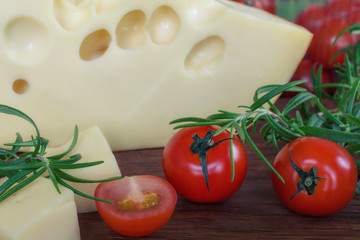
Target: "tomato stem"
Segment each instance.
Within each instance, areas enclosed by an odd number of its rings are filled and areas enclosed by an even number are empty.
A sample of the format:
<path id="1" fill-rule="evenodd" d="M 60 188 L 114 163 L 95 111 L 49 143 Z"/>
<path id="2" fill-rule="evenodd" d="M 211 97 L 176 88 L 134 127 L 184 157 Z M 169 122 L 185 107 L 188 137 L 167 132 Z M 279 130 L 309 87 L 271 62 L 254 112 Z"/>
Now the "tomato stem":
<path id="1" fill-rule="evenodd" d="M 216 142 L 213 141 L 213 139 L 215 132 L 213 129 L 210 129 L 203 138 L 200 138 L 196 133 L 192 135 L 193 141 L 193 142 L 190 147 L 191 152 L 195 154 L 199 155 L 203 174 L 206 184 L 208 191 L 208 193 L 210 193 L 210 189 L 208 180 L 207 161 L 207 151 L 215 147 L 221 143 L 227 140 L 231 140 L 234 138 L 228 138 L 222 139 Z"/>
<path id="2" fill-rule="evenodd" d="M 323 179 L 326 180 L 326 178 L 320 177 L 317 176 L 317 167 L 311 167 L 310 171 L 308 172 L 305 171 L 295 164 L 291 157 L 290 150 L 289 148 L 289 156 L 291 163 L 291 164 L 294 169 L 298 174 L 300 178 L 300 180 L 297 184 L 298 191 L 297 189 L 297 191 L 289 200 L 293 199 L 297 194 L 304 190 L 306 190 L 306 191 L 308 195 L 312 195 L 314 192 L 319 180 Z"/>

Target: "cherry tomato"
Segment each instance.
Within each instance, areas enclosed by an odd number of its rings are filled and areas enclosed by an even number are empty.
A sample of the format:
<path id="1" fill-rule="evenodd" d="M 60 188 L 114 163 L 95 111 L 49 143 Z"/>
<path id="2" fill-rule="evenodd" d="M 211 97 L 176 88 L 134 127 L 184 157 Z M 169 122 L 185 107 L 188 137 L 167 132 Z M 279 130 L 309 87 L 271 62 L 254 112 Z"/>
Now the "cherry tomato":
<path id="1" fill-rule="evenodd" d="M 113 204 L 105 203 L 107 202 L 96 201 L 96 206 L 99 213 L 102 218 L 107 225 L 116 232 L 123 235 L 133 237 L 149 235 L 159 229 L 168 222 L 174 211 L 177 200 L 177 195 L 175 190 L 170 183 L 160 177 L 148 175 L 137 175 L 139 176 L 125 177 L 119 180 L 101 183 L 97 186 L 94 196 L 111 201 Z"/>
<path id="2" fill-rule="evenodd" d="M 306 80 L 307 82 L 298 86 L 305 88 L 308 92 L 314 93 L 312 80 L 311 76 L 312 68 L 314 67 L 315 63 L 315 62 L 310 59 L 306 58 L 304 58 L 300 63 L 290 81 L 302 80 Z M 331 82 L 329 70 L 323 68 L 321 78 L 321 82 L 322 84 L 326 84 Z M 298 93 L 294 92 L 283 92 L 285 93 L 281 96 L 288 97 L 292 97 L 296 95 Z M 330 89 L 324 89 L 325 92 L 331 93 Z M 318 69 L 317 67 L 315 70 L 315 74 L 317 73 Z"/>
<path id="3" fill-rule="evenodd" d="M 355 39 L 353 35 L 347 32 L 337 40 L 334 45 L 334 42 L 339 33 L 352 24 L 346 19 L 341 19 L 335 18 L 335 19 L 327 19 L 315 33 L 311 44 L 308 51 L 311 58 L 318 63 L 322 64 L 326 67 L 332 67 L 337 64 L 344 64 L 344 53 L 339 55 L 331 61 L 331 60 L 335 53 L 344 48 L 355 43 Z"/>
<path id="4" fill-rule="evenodd" d="M 285 184 L 281 182 L 275 174 L 272 175 L 272 181 L 275 192 L 283 204 L 291 210 L 298 213 L 311 216 L 323 216 L 330 215 L 339 211 L 345 207 L 350 202 L 354 195 L 357 184 L 357 168 L 354 159 L 343 147 L 338 144 L 328 140 L 315 137 L 303 137 L 292 141 L 282 148 L 274 160 L 274 167 L 285 180 Z M 315 185 L 315 189 L 310 196 L 306 190 L 298 189 L 298 185 L 302 186 L 307 186 L 310 191 Z M 292 162 L 302 171 L 306 173 L 299 174 Z M 304 182 L 300 182 L 300 175 L 302 175 Z"/>
<path id="5" fill-rule="evenodd" d="M 163 159 L 163 169 L 166 177 L 180 195 L 186 199 L 196 202 L 217 202 L 225 200 L 236 192 L 243 183 L 247 169 L 247 158 L 245 150 L 241 142 L 237 137 L 233 136 L 233 153 L 235 176 L 232 182 L 232 170 L 229 144 L 231 140 L 226 140 L 220 143 L 216 146 L 207 151 L 206 157 L 209 188 L 207 187 L 199 155 L 193 153 L 190 148 L 194 141 L 193 136 L 198 135 L 201 139 L 211 130 L 215 131 L 220 128 L 213 126 L 206 126 L 204 127 L 194 127 L 184 128 L 175 133 L 164 148 Z M 230 137 L 230 133 L 226 131 L 212 138 L 214 143 Z"/>
<path id="6" fill-rule="evenodd" d="M 248 5 L 256 8 L 261 9 L 270 13 L 275 14 L 276 12 L 276 7 L 275 0 L 232 0 L 234 1 Z"/>
<path id="7" fill-rule="evenodd" d="M 328 16 L 335 18 L 344 18 L 348 17 L 349 12 L 353 9 L 360 7 L 360 1 L 356 0 L 330 0 L 325 4 L 324 9 L 327 13 Z"/>
<path id="8" fill-rule="evenodd" d="M 295 22 L 299 25 L 303 26 L 311 32 L 313 33 L 317 31 L 326 18 L 326 13 L 324 8 L 323 5 L 317 4 L 312 4 L 314 5 L 310 5 L 303 10 L 296 18 Z"/>
<path id="9" fill-rule="evenodd" d="M 359 7 L 357 8 L 356 8 L 350 11 L 349 14 L 349 19 L 351 24 L 355 24 L 360 23 L 360 7 Z"/>

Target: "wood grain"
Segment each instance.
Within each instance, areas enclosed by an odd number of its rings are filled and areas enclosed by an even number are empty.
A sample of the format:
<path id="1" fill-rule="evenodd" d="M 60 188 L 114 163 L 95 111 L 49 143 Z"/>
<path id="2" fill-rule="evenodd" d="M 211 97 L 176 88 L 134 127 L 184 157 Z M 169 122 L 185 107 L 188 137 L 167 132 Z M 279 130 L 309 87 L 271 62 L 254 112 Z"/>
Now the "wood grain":
<path id="1" fill-rule="evenodd" d="M 246 239 L 360 239 L 360 201 L 357 197 L 344 209 L 340 212 L 328 217 L 307 217 L 292 212 L 285 208 L 277 198 L 272 188 L 271 179 L 271 171 L 252 150 L 246 143 L 245 145 L 248 155 L 248 171 L 245 181 L 237 193 L 223 202 L 215 204 L 201 204 L 190 202 L 179 196 L 174 214 L 170 220 L 163 228 L 149 236 L 140 239 L 198 240 L 203 239 L 211 240 Z M 156 175 L 165 178 L 162 169 L 162 148 L 141 150 L 117 152 L 115 154 L 123 175 L 127 176 L 145 174 Z M 104 240 L 129 239 L 114 232 L 103 223 L 97 212 L 93 213 L 79 214 L 79 220 L 82 240 Z M 260 136 L 254 135 L 255 141 L 268 159 L 273 160 L 276 154 L 272 147 L 265 144 Z M 280 99 L 278 104 L 282 104 L 282 100 Z"/>

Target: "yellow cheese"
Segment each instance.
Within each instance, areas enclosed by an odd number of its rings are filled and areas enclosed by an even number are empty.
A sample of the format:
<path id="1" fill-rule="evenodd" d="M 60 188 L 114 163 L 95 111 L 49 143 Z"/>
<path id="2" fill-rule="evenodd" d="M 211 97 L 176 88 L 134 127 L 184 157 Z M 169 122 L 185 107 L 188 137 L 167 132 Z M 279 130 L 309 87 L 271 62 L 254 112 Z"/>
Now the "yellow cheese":
<path id="1" fill-rule="evenodd" d="M 79 153 L 82 155 L 82 159 L 77 163 L 100 161 L 105 161 L 102 164 L 86 168 L 68 170 L 64 170 L 75 177 L 93 180 L 97 180 L 120 176 L 121 176 L 121 173 L 115 158 L 107 141 L 99 128 L 95 126 L 79 132 L 78 141 L 74 149 L 68 155 L 73 155 Z M 96 211 L 95 201 L 87 198 L 82 197 L 76 194 L 75 199 L 77 210 L 80 213 Z M 98 183 L 80 183 L 68 182 L 71 186 L 93 197 L 95 189 Z M 69 140 L 69 142 L 60 147 L 47 149 L 47 156 L 56 155 L 65 152 L 71 144 L 72 140 Z"/>
<path id="2" fill-rule="evenodd" d="M 53 186 L 51 180 L 44 178 L 39 178 L 0 203 L 0 240 L 7 240 L 75 240 L 80 239 L 80 233 L 77 212 L 73 192 L 64 187 L 60 187 L 62 194 L 59 194 Z M 3 178 L 0 181 L 1 184 L 7 179 Z"/>
<path id="3" fill-rule="evenodd" d="M 225 0 L 189 0 L 185 1 L 157 0 L 52 0 L 0 0 L 0 29 L 2 37 L 0 41 L 0 102 L 22 110 L 34 119 L 44 136 L 54 147 L 63 144 L 71 135 L 75 124 L 84 129 L 94 125 L 98 125 L 111 145 L 112 150 L 134 149 L 163 146 L 173 132 L 168 123 L 174 119 L 186 116 L 206 116 L 220 109 L 233 111 L 239 105 L 250 105 L 255 88 L 268 84 L 284 83 L 288 81 L 305 53 L 312 36 L 308 31 L 287 21 L 259 10 Z M 0 115 L 2 130 L 0 142 L 12 142 L 17 131 L 25 134 L 34 132 L 31 126 L 22 120 Z"/>

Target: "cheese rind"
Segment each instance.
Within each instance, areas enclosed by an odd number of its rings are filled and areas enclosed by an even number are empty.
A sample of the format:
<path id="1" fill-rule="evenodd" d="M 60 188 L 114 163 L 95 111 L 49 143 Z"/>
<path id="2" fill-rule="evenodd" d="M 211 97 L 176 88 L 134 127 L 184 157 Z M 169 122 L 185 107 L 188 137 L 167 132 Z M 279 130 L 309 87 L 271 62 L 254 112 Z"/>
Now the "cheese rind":
<path id="1" fill-rule="evenodd" d="M 114 150 L 134 149 L 163 146 L 172 134 L 172 127 L 168 124 L 171 120 L 186 116 L 207 116 L 220 109 L 234 111 L 238 105 L 250 105 L 255 89 L 266 84 L 284 83 L 288 81 L 305 53 L 312 36 L 307 30 L 262 11 L 226 0 L 198 0 L 180 1 L 158 0 L 149 1 L 135 0 L 84 0 L 80 1 L 64 0 L 47 1 L 43 0 L 20 0 L 15 4 L 9 0 L 0 0 L 0 30 L 3 34 L 0 43 L 0 102 L 19 109 L 32 117 L 52 146 L 59 146 L 69 139 L 76 124 L 83 130 L 97 124 Z M 12 142 L 17 131 L 26 135 L 35 133 L 29 124 L 20 119 L 1 115 L 0 124 L 4 127 L 0 142 Z"/>
<path id="2" fill-rule="evenodd" d="M 98 180 L 121 176 L 121 173 L 115 157 L 107 141 L 99 128 L 95 126 L 79 132 L 77 143 L 74 148 L 65 158 L 72 155 L 80 153 L 82 157 L 78 163 L 82 163 L 100 161 L 104 161 L 103 163 L 95 166 L 85 168 L 65 170 L 68 173 L 78 178 L 93 180 Z M 91 212 L 96 211 L 95 201 L 75 194 L 75 200 L 78 213 Z M 95 189 L 99 183 L 85 183 L 67 182 L 76 189 L 89 195 L 94 196 Z M 47 156 L 56 155 L 65 152 L 71 144 L 72 140 L 70 140 L 62 146 L 55 148 L 47 148 Z"/>
<path id="3" fill-rule="evenodd" d="M 40 177 L 31 183 L 0 203 L 0 235 L 1 239 L 22 240 L 36 239 L 37 240 L 80 240 L 80 233 L 76 207 L 74 200 L 74 196 L 73 192 L 64 187 L 60 186 L 61 194 L 56 191 L 51 180 Z M 0 179 L 0 185 L 7 179 L 6 178 Z"/>

